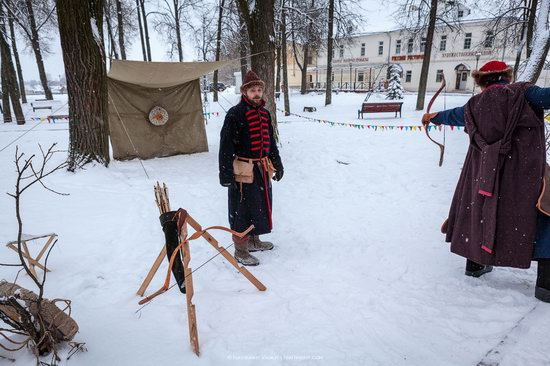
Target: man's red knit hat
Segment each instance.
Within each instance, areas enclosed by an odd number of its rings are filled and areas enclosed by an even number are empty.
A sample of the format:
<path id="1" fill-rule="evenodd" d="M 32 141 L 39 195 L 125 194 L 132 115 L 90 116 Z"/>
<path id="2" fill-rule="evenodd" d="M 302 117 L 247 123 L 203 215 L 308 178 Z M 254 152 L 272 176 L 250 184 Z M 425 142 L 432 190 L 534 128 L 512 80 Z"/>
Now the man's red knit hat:
<path id="1" fill-rule="evenodd" d="M 503 73 L 508 72 L 512 70 L 505 62 L 495 60 L 491 60 L 483 65 L 479 70 L 475 70 L 472 74 L 474 75 L 472 76 L 479 75 L 483 75 L 495 73 Z"/>
<path id="2" fill-rule="evenodd" d="M 260 86 L 265 89 L 265 83 L 258 76 L 254 71 L 250 70 L 249 70 L 245 76 L 244 82 L 243 83 L 240 88 L 241 93 L 243 93 L 249 88 L 253 86 Z"/>

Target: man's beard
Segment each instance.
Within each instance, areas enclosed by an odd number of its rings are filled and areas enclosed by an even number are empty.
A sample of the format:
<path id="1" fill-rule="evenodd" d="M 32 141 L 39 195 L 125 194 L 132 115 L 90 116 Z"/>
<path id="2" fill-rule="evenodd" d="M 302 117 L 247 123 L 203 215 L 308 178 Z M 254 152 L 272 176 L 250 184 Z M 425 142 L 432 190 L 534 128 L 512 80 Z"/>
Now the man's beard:
<path id="1" fill-rule="evenodd" d="M 261 102 L 262 98 L 260 97 L 252 99 L 252 102 L 257 106 L 261 104 Z"/>

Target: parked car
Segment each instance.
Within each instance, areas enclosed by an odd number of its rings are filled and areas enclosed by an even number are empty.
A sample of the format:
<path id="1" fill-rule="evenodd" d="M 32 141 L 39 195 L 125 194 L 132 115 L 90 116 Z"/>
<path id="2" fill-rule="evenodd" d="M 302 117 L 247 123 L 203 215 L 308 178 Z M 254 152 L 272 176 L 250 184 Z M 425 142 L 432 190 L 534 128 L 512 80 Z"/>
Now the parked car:
<path id="1" fill-rule="evenodd" d="M 227 87 L 222 83 L 217 82 L 217 88 L 215 88 L 219 91 L 224 91 Z M 210 83 L 208 86 L 208 91 L 213 91 L 214 89 L 214 83 Z"/>

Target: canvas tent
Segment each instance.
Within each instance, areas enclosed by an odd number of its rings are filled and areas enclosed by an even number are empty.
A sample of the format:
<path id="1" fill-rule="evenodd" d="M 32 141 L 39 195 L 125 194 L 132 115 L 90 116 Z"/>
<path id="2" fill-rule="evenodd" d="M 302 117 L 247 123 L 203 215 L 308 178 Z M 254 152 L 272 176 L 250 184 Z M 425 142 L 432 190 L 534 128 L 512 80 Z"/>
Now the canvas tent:
<path id="1" fill-rule="evenodd" d="M 144 159 L 208 151 L 200 91 L 199 78 L 226 64 L 230 61 L 210 62 L 149 62 L 113 60 L 108 76 L 109 127 L 114 159 L 125 160 L 138 157 Z M 151 110 L 159 106 L 168 120 L 164 125 L 155 125 L 151 123 L 149 117 Z"/>

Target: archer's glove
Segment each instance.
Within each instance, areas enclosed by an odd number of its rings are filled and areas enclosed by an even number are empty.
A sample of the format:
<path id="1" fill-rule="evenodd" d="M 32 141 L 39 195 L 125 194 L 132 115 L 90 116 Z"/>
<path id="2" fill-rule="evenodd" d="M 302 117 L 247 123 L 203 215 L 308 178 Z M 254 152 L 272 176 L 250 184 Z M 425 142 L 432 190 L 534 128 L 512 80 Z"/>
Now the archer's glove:
<path id="1" fill-rule="evenodd" d="M 284 170 L 277 170 L 275 173 L 274 177 L 272 178 L 276 181 L 280 181 L 282 178 L 284 174 Z"/>

